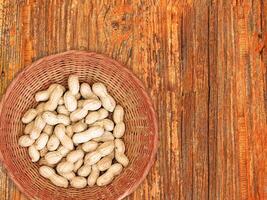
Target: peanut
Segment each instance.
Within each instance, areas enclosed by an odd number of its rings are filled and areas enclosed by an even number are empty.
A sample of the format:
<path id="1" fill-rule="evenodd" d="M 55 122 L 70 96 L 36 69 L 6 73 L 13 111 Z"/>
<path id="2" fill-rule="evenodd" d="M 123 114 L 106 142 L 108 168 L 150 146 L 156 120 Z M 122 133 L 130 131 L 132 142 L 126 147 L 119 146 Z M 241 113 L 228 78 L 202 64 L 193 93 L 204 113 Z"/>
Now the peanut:
<path id="1" fill-rule="evenodd" d="M 44 107 L 45 103 L 41 103 L 37 105 L 35 109 L 36 109 L 37 113 L 37 115 L 42 114 L 44 110 Z"/>
<path id="2" fill-rule="evenodd" d="M 72 162 L 64 161 L 62 162 L 61 162 L 57 165 L 56 169 L 59 174 L 61 174 L 70 173 L 74 168 L 74 164 Z"/>
<path id="3" fill-rule="evenodd" d="M 107 89 L 105 85 L 103 83 L 97 82 L 99 83 L 95 83 L 92 85 L 92 89 L 93 93 L 99 97 L 104 97 L 108 95 Z"/>
<path id="4" fill-rule="evenodd" d="M 98 99 L 98 98 L 92 91 L 90 85 L 86 83 L 82 83 L 81 85 L 80 92 L 83 98 L 86 99 Z"/>
<path id="5" fill-rule="evenodd" d="M 114 137 L 112 133 L 107 131 L 105 131 L 103 135 L 99 137 L 93 139 L 93 141 L 100 142 L 104 142 L 114 140 Z"/>
<path id="6" fill-rule="evenodd" d="M 75 188 L 79 188 L 80 189 L 86 187 L 87 183 L 86 178 L 78 176 L 73 178 L 70 180 L 70 185 Z"/>
<path id="7" fill-rule="evenodd" d="M 34 145 L 32 145 L 28 148 L 28 152 L 32 162 L 37 162 L 40 158 L 40 153 L 39 152 Z"/>
<path id="8" fill-rule="evenodd" d="M 45 159 L 48 163 L 49 164 L 56 164 L 64 157 L 57 151 L 53 151 L 51 152 L 50 152 L 45 155 Z"/>
<path id="9" fill-rule="evenodd" d="M 97 111 L 99 113 L 99 117 L 98 120 L 101 120 L 107 118 L 109 113 L 108 112 L 106 109 L 102 108 Z"/>
<path id="10" fill-rule="evenodd" d="M 30 133 L 32 130 L 34 126 L 34 122 L 33 121 L 29 123 L 25 126 L 24 133 L 25 134 L 30 134 Z"/>
<path id="11" fill-rule="evenodd" d="M 97 179 L 99 176 L 100 172 L 97 166 L 98 165 L 92 165 L 91 173 L 90 174 L 87 180 L 89 186 L 91 187 L 95 184 Z"/>
<path id="12" fill-rule="evenodd" d="M 125 145 L 122 139 L 115 139 L 114 142 L 115 147 L 115 151 L 116 151 L 120 153 L 125 153 Z"/>
<path id="13" fill-rule="evenodd" d="M 67 136 L 71 138 L 72 138 L 72 137 L 74 133 L 72 129 L 72 127 L 73 126 L 69 125 L 67 126 L 65 131 Z"/>
<path id="14" fill-rule="evenodd" d="M 58 115 L 57 116 L 58 122 L 64 124 L 62 125 L 66 126 L 70 124 L 70 121 L 69 116 L 64 115 L 60 114 Z"/>
<path id="15" fill-rule="evenodd" d="M 77 101 L 74 95 L 71 95 L 73 94 L 69 91 L 67 91 L 66 93 L 65 91 L 64 98 L 64 104 L 69 112 L 72 112 L 76 110 L 77 108 Z"/>
<path id="16" fill-rule="evenodd" d="M 57 165 L 55 164 L 49 164 L 45 158 L 43 157 L 38 161 L 40 162 L 38 162 L 40 166 L 44 166 L 42 165 L 48 166 L 52 168 L 53 168 Z M 40 154 L 41 156 L 41 153 Z M 44 156 L 45 156 L 45 155 L 44 154 Z"/>
<path id="17" fill-rule="evenodd" d="M 76 161 L 74 165 L 74 170 L 72 170 L 76 173 L 80 168 L 83 164 L 83 159 L 79 159 L 81 160 Z"/>
<path id="18" fill-rule="evenodd" d="M 22 147 L 28 147 L 32 145 L 35 141 L 34 139 L 30 138 L 30 136 L 28 135 L 24 135 L 20 137 L 18 141 L 18 144 Z"/>
<path id="19" fill-rule="evenodd" d="M 124 110 L 122 106 L 118 105 L 117 105 L 114 110 L 113 115 L 113 119 L 116 124 L 122 122 L 123 122 L 124 114 Z"/>
<path id="20" fill-rule="evenodd" d="M 89 111 L 93 111 L 98 110 L 101 106 L 101 101 L 94 99 L 89 99 L 85 100 L 83 104 L 83 108 Z"/>
<path id="21" fill-rule="evenodd" d="M 77 132 L 81 132 L 87 129 L 87 124 L 81 121 L 78 122 L 72 125 L 72 131 L 76 133 Z"/>
<path id="22" fill-rule="evenodd" d="M 102 156 L 103 157 L 110 154 L 114 149 L 115 148 L 114 141 L 109 141 L 102 143 L 97 149 L 97 150 Z"/>
<path id="23" fill-rule="evenodd" d="M 82 144 L 82 150 L 85 152 L 89 152 L 93 151 L 98 147 L 98 143 L 94 141 L 89 141 L 87 142 Z"/>
<path id="24" fill-rule="evenodd" d="M 51 93 L 55 88 L 57 85 L 58 84 L 52 84 L 52 86 L 51 84 L 47 90 L 40 91 L 35 94 L 35 100 L 38 102 L 43 101 L 47 101 L 49 98 Z"/>
<path id="25" fill-rule="evenodd" d="M 78 108 L 73 112 L 70 114 L 70 119 L 72 122 L 76 122 L 82 119 L 87 115 L 88 111 L 85 109 L 83 109 L 83 105 L 80 106 L 80 102 L 78 102 L 79 104 L 78 103 Z M 83 101 L 82 99 L 81 101 Z"/>
<path id="26" fill-rule="evenodd" d="M 68 86 L 70 91 L 72 95 L 74 95 L 78 94 L 80 86 L 79 83 L 79 79 L 77 75 L 70 75 L 68 79 Z"/>
<path id="27" fill-rule="evenodd" d="M 63 157 L 67 156 L 67 154 L 71 151 L 63 146 L 60 146 L 57 150 L 62 156 Z"/>
<path id="28" fill-rule="evenodd" d="M 104 108 L 110 112 L 114 112 L 113 111 L 116 105 L 116 103 L 113 97 L 109 95 L 105 96 L 107 97 L 100 98 L 101 101 Z"/>
<path id="29" fill-rule="evenodd" d="M 62 96 L 59 100 L 58 105 L 64 105 L 64 100 Z"/>
<path id="30" fill-rule="evenodd" d="M 47 154 L 48 150 L 47 147 L 45 147 L 41 149 L 39 153 L 40 153 L 40 157 L 42 158 L 43 157 Z"/>
<path id="31" fill-rule="evenodd" d="M 93 111 L 95 112 L 90 112 L 86 117 L 85 122 L 90 125 L 91 124 L 95 123 L 98 119 L 99 118 L 99 114 L 98 111 Z"/>
<path id="32" fill-rule="evenodd" d="M 63 94 L 65 90 L 66 89 L 62 86 L 61 85 L 57 85 L 51 93 L 49 100 L 46 102 L 44 106 L 44 110 L 50 111 L 54 111 L 57 108 L 58 104 L 59 101 Z"/>
<path id="33" fill-rule="evenodd" d="M 107 141 L 109 142 L 105 142 L 98 147 L 95 151 L 89 153 L 85 156 L 84 163 L 90 165 L 92 165 L 96 163 L 103 157 L 110 154 L 114 149 L 114 142 L 112 141 Z"/>
<path id="34" fill-rule="evenodd" d="M 88 153 L 85 157 L 84 163 L 90 165 L 92 165 L 98 162 L 102 157 L 102 156 L 98 151 L 95 151 Z"/>
<path id="35" fill-rule="evenodd" d="M 81 98 L 81 94 L 79 93 L 78 92 L 75 96 L 75 98 L 77 101 Z"/>
<path id="36" fill-rule="evenodd" d="M 65 133 L 65 128 L 63 124 L 60 124 L 56 126 L 54 130 L 54 132 L 57 137 L 60 141 L 63 146 L 68 149 L 71 150 L 74 148 L 73 142 L 72 142 L 71 138 L 68 137 Z"/>
<path id="37" fill-rule="evenodd" d="M 103 108 L 102 108 L 97 111 L 91 112 L 86 116 L 85 121 L 88 125 L 89 123 L 89 125 L 94 123 L 99 120 L 106 119 L 104 118 L 108 117 L 108 111 Z"/>
<path id="38" fill-rule="evenodd" d="M 48 150 L 50 151 L 54 151 L 58 148 L 60 144 L 60 140 L 58 139 L 56 135 L 52 134 L 54 135 L 51 135 L 48 141 L 47 146 Z"/>
<path id="39" fill-rule="evenodd" d="M 37 113 L 36 109 L 30 108 L 32 109 L 27 110 L 25 114 L 23 115 L 22 120 L 23 123 L 27 124 L 34 120 L 37 115 Z"/>
<path id="40" fill-rule="evenodd" d="M 61 146 L 55 151 L 50 152 L 45 155 L 45 160 L 50 164 L 58 164 L 56 163 L 60 162 L 60 160 L 68 154 L 69 151 L 70 150 L 62 146 Z"/>
<path id="41" fill-rule="evenodd" d="M 76 162 L 84 157 L 84 152 L 81 150 L 76 150 L 72 151 L 67 155 L 66 160 L 72 163 L 76 163 Z"/>
<path id="42" fill-rule="evenodd" d="M 68 115 L 66 116 L 70 115 L 70 113 L 68 109 L 67 109 L 65 105 L 61 105 L 57 107 L 57 113 L 59 114 Z"/>
<path id="43" fill-rule="evenodd" d="M 116 103 L 113 97 L 112 97 L 108 94 L 106 86 L 102 83 L 94 83 L 92 87 L 92 89 L 94 93 L 95 94 L 99 97 L 102 103 L 102 106 L 107 110 L 111 112 L 115 109 Z"/>
<path id="44" fill-rule="evenodd" d="M 114 124 L 112 120 L 108 119 L 102 119 L 104 120 L 100 120 L 92 124 L 94 126 L 99 126 L 103 127 L 106 131 L 112 131 L 114 128 Z"/>
<path id="45" fill-rule="evenodd" d="M 97 179 L 97 185 L 100 186 L 104 186 L 108 184 L 113 180 L 115 176 L 119 175 L 121 173 L 122 169 L 123 168 L 121 164 L 117 163 L 115 164 L 114 164 L 102 175 Z"/>
<path id="46" fill-rule="evenodd" d="M 70 124 L 70 120 L 68 116 L 64 115 L 61 114 L 57 115 L 51 112 L 47 111 L 42 114 L 42 117 L 47 124 L 52 125 L 56 125 L 61 123 L 65 125 L 66 126 Z"/>
<path id="47" fill-rule="evenodd" d="M 46 124 L 43 130 L 43 132 L 50 136 L 51 135 L 52 135 L 54 127 L 50 125 Z"/>
<path id="48" fill-rule="evenodd" d="M 93 99 L 89 99 L 84 101 L 83 106 L 82 108 L 79 108 L 70 114 L 70 117 L 71 121 L 75 122 L 84 118 L 88 113 L 88 111 L 93 111 L 99 109 L 101 106 L 101 102 L 98 100 Z"/>
<path id="49" fill-rule="evenodd" d="M 94 94 L 92 93 L 90 85 L 87 83 L 82 83 L 80 87 L 80 91 L 81 95 L 84 99 L 87 99 L 92 95 Z"/>
<path id="50" fill-rule="evenodd" d="M 125 131 L 125 126 L 124 122 L 120 122 L 116 124 L 113 131 L 113 135 L 117 138 L 120 138 L 124 135 Z"/>
<path id="51" fill-rule="evenodd" d="M 30 133 L 30 137 L 35 140 L 36 139 L 39 137 L 46 124 L 45 122 L 40 115 L 36 117 L 34 123 L 33 127 Z"/>
<path id="52" fill-rule="evenodd" d="M 73 138 L 73 142 L 76 144 L 84 143 L 94 138 L 99 137 L 104 134 L 104 129 L 102 127 L 98 126 L 95 126 L 91 127 L 85 131 L 78 133 L 74 134 L 72 140 Z"/>
<path id="53" fill-rule="evenodd" d="M 111 153 L 111 154 L 104 157 L 99 161 L 97 162 L 97 166 L 100 171 L 104 171 L 108 169 L 109 169 L 112 164 L 112 161 L 114 157 L 114 152 Z"/>
<path id="54" fill-rule="evenodd" d="M 67 173 L 61 173 L 59 174 L 68 180 L 70 180 L 74 178 L 75 177 L 75 173 L 74 172 L 71 172 Z"/>
<path id="55" fill-rule="evenodd" d="M 125 167 L 129 164 L 129 160 L 125 154 L 124 155 L 125 151 L 125 146 L 124 142 L 120 139 L 116 139 L 114 142 L 115 146 L 115 159 L 121 164 Z"/>
<path id="56" fill-rule="evenodd" d="M 46 133 L 42 133 L 36 141 L 35 144 L 37 150 L 43 150 L 41 149 L 45 148 L 46 145 L 48 141 L 49 137 Z"/>
<path id="57" fill-rule="evenodd" d="M 91 166 L 89 165 L 84 165 L 78 170 L 77 174 L 80 176 L 84 177 L 88 177 L 91 172 Z"/>
<path id="58" fill-rule="evenodd" d="M 78 108 L 82 108 L 85 101 L 86 100 L 78 100 L 77 102 L 77 106 Z"/>
<path id="59" fill-rule="evenodd" d="M 54 169 L 50 168 L 52 167 L 45 166 L 41 166 L 39 169 L 39 171 L 40 175 L 47 179 L 48 179 L 55 185 L 61 187 L 67 188 L 68 186 L 68 180 L 65 178 L 61 176 L 56 174 Z"/>

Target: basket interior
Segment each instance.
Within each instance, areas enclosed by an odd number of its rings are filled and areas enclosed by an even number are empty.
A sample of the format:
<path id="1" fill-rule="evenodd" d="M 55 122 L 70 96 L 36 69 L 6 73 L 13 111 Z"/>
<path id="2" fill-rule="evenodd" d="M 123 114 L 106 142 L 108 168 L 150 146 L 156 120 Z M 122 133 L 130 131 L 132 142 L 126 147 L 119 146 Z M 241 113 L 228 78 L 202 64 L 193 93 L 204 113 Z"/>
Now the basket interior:
<path id="1" fill-rule="evenodd" d="M 118 199 L 126 195 L 132 191 L 146 174 L 152 163 L 157 141 L 156 125 L 154 112 L 149 99 L 139 81 L 126 69 L 116 62 L 101 55 L 92 53 L 72 52 L 48 57 L 40 60 L 25 69 L 12 83 L 8 89 L 2 103 L 2 109 L 0 115 L 1 128 L 0 131 L 0 150 L 2 154 L 4 164 L 8 171 L 11 177 L 23 192 L 28 196 L 35 199 Z M 38 172 L 38 165 L 31 162 L 27 152 L 27 148 L 22 148 L 18 146 L 18 138 L 23 132 L 24 126 L 20 119 L 26 110 L 38 104 L 34 100 L 34 94 L 38 91 L 45 89 L 52 83 L 59 83 L 67 86 L 67 79 L 70 74 L 78 74 L 80 82 L 86 82 L 90 84 L 99 81 L 103 83 L 107 86 L 109 92 L 114 98 L 118 104 L 122 105 L 125 109 L 125 116 L 126 132 L 123 138 L 126 146 L 126 155 L 129 157 L 130 163 L 123 171 L 110 185 L 103 187 L 88 187 L 81 189 L 68 188 L 66 189 L 57 187 L 53 185 L 46 179 L 40 176 Z"/>

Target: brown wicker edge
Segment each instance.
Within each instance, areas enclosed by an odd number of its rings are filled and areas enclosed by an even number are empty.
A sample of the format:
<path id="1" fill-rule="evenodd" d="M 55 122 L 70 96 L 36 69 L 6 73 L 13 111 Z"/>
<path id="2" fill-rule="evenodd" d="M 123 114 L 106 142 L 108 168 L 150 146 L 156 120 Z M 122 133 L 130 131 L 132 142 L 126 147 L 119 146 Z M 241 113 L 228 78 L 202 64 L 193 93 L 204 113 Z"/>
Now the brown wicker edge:
<path id="1" fill-rule="evenodd" d="M 156 113 L 152 104 L 152 102 L 151 98 L 146 91 L 146 90 L 143 84 L 140 79 L 135 76 L 132 71 L 131 71 L 122 64 L 119 62 L 114 60 L 103 54 L 98 54 L 100 53 L 92 52 L 75 50 L 71 50 L 65 52 L 47 56 L 40 59 L 27 66 L 19 72 L 17 73 L 16 77 L 15 77 L 7 88 L 0 101 L 0 113 L 3 113 L 2 112 L 2 108 L 3 110 L 5 100 L 9 95 L 18 79 L 34 67 L 45 60 L 52 59 L 59 56 L 76 53 L 74 54 L 87 54 L 87 56 L 92 56 L 97 55 L 106 59 L 113 63 L 117 64 L 123 67 L 121 69 L 134 79 L 139 86 L 146 99 L 146 100 L 149 104 L 149 108 L 153 115 L 153 124 L 156 130 L 155 135 L 154 143 L 155 145 L 151 154 L 151 156 L 149 162 L 140 179 L 136 182 L 134 186 L 130 188 L 121 195 L 118 199 L 123 199 L 134 191 L 135 191 L 137 187 L 141 184 L 147 175 L 154 162 L 156 158 L 156 155 L 159 144 L 158 130 L 158 126 L 156 118 Z M 9 173 L 9 170 L 3 161 L 4 160 L 1 151 L 0 152 L 0 161 L 4 167 L 7 171 L 8 174 L 19 189 L 24 194 L 29 198 L 31 198 L 25 190 L 24 192 L 23 186 L 18 183 L 11 173 Z M 0 133 L 2 129 L 0 125 Z M 1 114 L 0 115 L 0 122 L 1 120 Z"/>

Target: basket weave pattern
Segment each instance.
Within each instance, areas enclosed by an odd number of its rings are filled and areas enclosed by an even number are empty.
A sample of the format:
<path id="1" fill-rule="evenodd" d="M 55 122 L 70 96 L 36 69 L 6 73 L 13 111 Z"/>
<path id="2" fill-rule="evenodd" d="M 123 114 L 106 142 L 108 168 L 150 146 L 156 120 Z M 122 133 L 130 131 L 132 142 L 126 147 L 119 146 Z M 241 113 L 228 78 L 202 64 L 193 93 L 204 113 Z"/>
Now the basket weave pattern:
<path id="1" fill-rule="evenodd" d="M 33 199 L 77 199 L 81 200 L 86 199 L 121 199 L 134 191 L 145 177 L 154 161 L 158 141 L 157 126 L 155 115 L 151 102 L 140 81 L 127 69 L 117 62 L 105 56 L 99 54 L 80 51 L 71 51 L 50 56 L 41 59 L 24 69 L 11 83 L 2 99 L 0 106 L 0 158 L 12 179 L 23 193 Z M 98 81 L 102 82 L 107 86 L 109 93 L 113 96 L 117 103 L 122 105 L 125 109 L 125 116 L 126 132 L 123 138 L 126 146 L 126 154 L 130 160 L 130 164 L 123 171 L 110 185 L 103 187 L 87 187 L 83 189 L 67 188 L 59 188 L 50 183 L 50 181 L 40 176 L 38 172 L 38 165 L 31 162 L 27 152 L 27 148 L 22 148 L 18 146 L 18 138 L 23 132 L 25 125 L 22 124 L 21 119 L 26 110 L 36 105 L 34 98 L 34 94 L 38 91 L 45 89 L 52 83 L 60 83 L 67 87 L 67 77 L 71 74 L 78 74 L 80 82 L 86 82 L 90 84 Z"/>

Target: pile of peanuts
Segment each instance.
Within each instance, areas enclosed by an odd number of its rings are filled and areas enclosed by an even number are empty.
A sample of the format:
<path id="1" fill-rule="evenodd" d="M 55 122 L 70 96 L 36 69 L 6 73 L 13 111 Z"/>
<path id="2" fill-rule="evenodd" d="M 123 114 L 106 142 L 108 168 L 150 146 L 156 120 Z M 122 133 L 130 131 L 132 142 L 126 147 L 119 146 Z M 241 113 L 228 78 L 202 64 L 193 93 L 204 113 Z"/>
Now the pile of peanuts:
<path id="1" fill-rule="evenodd" d="M 29 109 L 22 118 L 22 122 L 26 125 L 23 135 L 19 138 L 18 143 L 21 147 L 28 147 L 28 153 L 32 162 L 38 162 L 40 166 L 39 173 L 45 178 L 50 180 L 54 185 L 66 188 L 70 185 L 75 188 L 82 188 L 95 185 L 104 186 L 112 182 L 115 176 L 119 175 L 124 167 L 129 164 L 129 160 L 125 154 L 125 145 L 122 139 L 125 131 L 125 125 L 123 121 L 124 115 L 124 110 L 122 106 L 117 105 L 113 97 L 109 94 L 105 85 L 98 82 L 93 84 L 92 87 L 87 83 L 82 83 L 81 86 L 77 75 L 70 75 L 68 79 L 68 90 L 63 86 L 59 84 L 51 84 L 47 90 L 36 92 L 35 99 L 39 104 L 34 108 Z"/>

